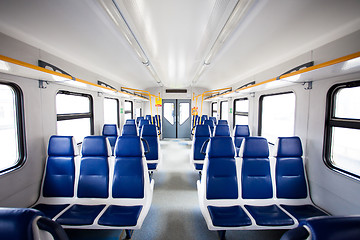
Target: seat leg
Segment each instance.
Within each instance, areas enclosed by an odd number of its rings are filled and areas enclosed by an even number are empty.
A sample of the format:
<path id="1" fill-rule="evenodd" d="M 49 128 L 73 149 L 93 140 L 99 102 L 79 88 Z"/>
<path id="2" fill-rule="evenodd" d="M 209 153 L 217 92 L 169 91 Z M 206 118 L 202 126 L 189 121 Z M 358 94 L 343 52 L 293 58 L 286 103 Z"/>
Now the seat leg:
<path id="1" fill-rule="evenodd" d="M 226 240 L 225 233 L 226 235 L 226 230 L 221 230 L 217 231 L 217 232 L 220 240 Z"/>
<path id="2" fill-rule="evenodd" d="M 199 172 L 199 178 L 201 182 L 201 180 L 202 172 L 200 170 Z"/>

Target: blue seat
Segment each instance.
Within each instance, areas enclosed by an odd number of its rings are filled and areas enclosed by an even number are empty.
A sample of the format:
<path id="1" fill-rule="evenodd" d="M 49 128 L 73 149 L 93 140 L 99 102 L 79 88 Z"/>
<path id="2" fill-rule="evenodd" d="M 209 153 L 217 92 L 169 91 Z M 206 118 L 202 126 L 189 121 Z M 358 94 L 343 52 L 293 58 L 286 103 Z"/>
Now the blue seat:
<path id="1" fill-rule="evenodd" d="M 98 224 L 104 226 L 114 226 L 121 227 L 125 229 L 136 229 L 140 228 L 147 214 L 151 204 L 154 181 L 151 184 L 148 176 L 146 163 L 143 155 L 140 137 L 136 136 L 121 136 L 118 140 L 115 149 L 115 160 L 114 173 L 112 185 L 112 197 L 114 201 L 106 210 L 99 219 Z"/>
<path id="2" fill-rule="evenodd" d="M 242 186 L 242 199 L 273 199 L 273 190 L 270 167 L 268 142 L 265 138 L 259 137 L 249 137 L 244 140 L 243 145 L 242 152 L 240 152 L 240 157 L 242 157 L 242 176 L 241 180 Z M 269 204 L 271 205 L 259 206 L 244 205 L 246 208 L 254 218 L 257 225 L 264 226 L 285 226 L 294 224 L 293 219 L 284 212 L 275 204 Z"/>
<path id="3" fill-rule="evenodd" d="M 111 148 L 112 152 L 113 153 L 116 141 L 118 136 L 118 132 L 117 125 L 115 124 L 104 124 L 102 134 L 103 136 L 107 137 L 110 143 Z"/>
<path id="4" fill-rule="evenodd" d="M 108 140 L 102 136 L 88 136 L 84 138 L 82 145 L 82 153 L 80 165 L 80 171 L 78 183 L 77 198 L 91 198 L 106 199 L 109 195 L 109 167 L 108 158 L 111 154 L 110 146 Z M 105 204 L 92 205 L 74 204 L 57 218 L 56 220 L 63 225 L 89 225 L 93 224 L 94 220 L 105 206 Z"/>
<path id="5" fill-rule="evenodd" d="M 216 137 L 222 136 L 226 136 L 226 137 L 230 136 L 230 130 L 228 125 L 216 125 L 214 132 L 214 136 L 218 136 Z"/>
<path id="6" fill-rule="evenodd" d="M 358 240 L 360 235 L 360 216 L 349 216 L 345 217 L 341 216 L 321 216 L 319 217 L 313 217 L 301 222 L 297 228 L 287 231 L 281 238 L 281 240 L 304 240 L 308 239 L 319 240 L 344 240 L 342 239 L 351 240 Z"/>
<path id="7" fill-rule="evenodd" d="M 201 150 L 204 144 L 211 136 L 210 131 L 210 127 L 207 125 L 197 125 L 195 129 L 195 132 L 193 140 L 191 153 L 190 160 L 190 161 L 194 166 L 196 170 L 200 171 L 202 170 L 205 157 L 205 154 L 201 153 Z M 204 153 L 206 150 L 206 146 L 204 146 Z"/>
<path id="8" fill-rule="evenodd" d="M 55 222 L 48 218 L 44 217 L 43 213 L 35 209 L 25 208 L 0 208 L 0 233 L 1 239 L 8 240 L 32 240 L 39 239 L 39 233 L 43 238 L 45 232 L 51 234 L 52 238 L 50 237 L 47 239 L 65 240 L 69 240 L 65 232 L 59 224 Z"/>
<path id="9" fill-rule="evenodd" d="M 68 198 L 72 199 L 74 197 L 75 175 L 75 158 L 78 154 L 78 150 L 74 138 L 71 136 L 57 136 L 55 135 L 50 137 L 48 147 L 48 156 L 43 180 L 41 193 L 39 199 L 33 208 L 40 210 L 48 217 L 53 218 L 70 204 L 58 204 L 52 201 L 56 198 Z"/>
<path id="10" fill-rule="evenodd" d="M 251 220 L 240 205 L 234 205 L 234 201 L 239 198 L 238 185 L 237 165 L 235 158 L 235 150 L 232 138 L 230 137 L 212 137 L 209 143 L 205 162 L 201 182 L 198 182 L 198 189 L 200 205 L 202 211 L 209 228 L 209 229 L 214 230 L 220 228 L 228 229 L 247 226 L 251 225 Z M 201 201 L 205 201 L 204 205 Z M 229 200 L 230 204 L 226 204 Z"/>
<path id="11" fill-rule="evenodd" d="M 279 137 L 277 142 L 276 157 L 275 179 L 276 181 L 276 197 L 280 199 L 287 199 L 292 201 L 292 205 L 285 204 L 281 204 L 282 207 L 291 214 L 299 221 L 316 216 L 328 215 L 326 213 L 314 206 L 309 196 L 302 156 L 303 155 L 302 146 L 300 138 L 295 136 L 296 137 Z M 294 199 L 306 199 L 307 197 L 308 201 L 307 204 L 300 204 L 294 205 Z"/>
<path id="12" fill-rule="evenodd" d="M 214 125 L 217 125 L 217 121 L 216 117 L 209 117 L 209 120 L 212 120 L 214 123 Z"/>
<path id="13" fill-rule="evenodd" d="M 140 120 L 140 122 L 138 126 L 138 136 L 142 135 L 141 134 L 141 132 L 142 126 L 150 124 L 150 121 L 146 119 L 142 120 Z"/>
<path id="14" fill-rule="evenodd" d="M 202 115 L 200 119 L 200 123 L 203 124 L 204 124 L 205 120 L 208 120 L 208 116 L 206 115 Z"/>
<path id="15" fill-rule="evenodd" d="M 218 125 L 228 125 L 228 121 L 227 120 L 223 120 L 221 119 L 219 120 L 218 121 Z"/>
<path id="16" fill-rule="evenodd" d="M 211 120 L 205 120 L 203 124 L 205 125 L 209 125 L 211 134 L 211 137 L 213 135 L 215 126 L 214 122 Z"/>
<path id="17" fill-rule="evenodd" d="M 135 126 L 135 119 L 127 119 L 125 123 L 126 124 L 134 124 Z"/>
<path id="18" fill-rule="evenodd" d="M 160 147 L 157 135 L 157 130 L 155 125 L 144 125 L 142 128 L 141 134 L 141 138 L 143 138 L 147 142 L 149 147 L 148 151 L 145 155 L 147 162 L 148 169 L 149 171 L 156 170 L 158 163 L 159 163 L 160 155 L 159 153 Z M 144 148 L 147 149 L 147 145 L 144 144 Z"/>
<path id="19" fill-rule="evenodd" d="M 250 136 L 250 133 L 248 125 L 237 125 L 235 126 L 234 135 L 234 143 L 236 148 L 237 156 L 239 156 L 239 152 L 241 144 L 244 139 L 245 138 Z"/>
<path id="20" fill-rule="evenodd" d="M 122 130 L 122 134 L 120 135 L 125 136 L 129 135 L 132 136 L 137 136 L 138 134 L 137 130 L 136 125 L 132 124 L 124 124 Z"/>
<path id="21" fill-rule="evenodd" d="M 137 117 L 136 120 L 136 125 L 138 126 L 140 122 L 140 121 L 144 119 L 144 117 L 140 116 L 142 117 Z"/>

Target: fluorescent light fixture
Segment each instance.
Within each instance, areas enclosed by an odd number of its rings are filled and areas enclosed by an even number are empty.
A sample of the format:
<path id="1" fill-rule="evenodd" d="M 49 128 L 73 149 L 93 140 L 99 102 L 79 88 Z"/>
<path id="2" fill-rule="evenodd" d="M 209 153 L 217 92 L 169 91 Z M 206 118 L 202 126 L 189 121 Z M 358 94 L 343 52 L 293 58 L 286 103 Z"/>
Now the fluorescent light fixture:
<path id="1" fill-rule="evenodd" d="M 71 86 L 75 87 L 84 88 L 88 88 L 88 85 L 82 82 L 77 81 L 75 80 L 71 80 L 67 79 L 67 81 L 62 82 L 64 83 Z"/>
<path id="2" fill-rule="evenodd" d="M 219 52 L 219 50 L 223 47 L 224 43 L 228 38 L 234 31 L 241 21 L 246 14 L 251 5 L 254 0 L 238 0 L 233 10 L 224 25 L 219 34 L 212 45 L 209 51 L 205 56 L 203 63 L 203 66 L 199 67 L 198 73 L 195 76 L 193 83 L 196 83 L 202 74 L 204 70 L 204 66 L 208 65 L 210 65 L 214 56 Z"/>
<path id="3" fill-rule="evenodd" d="M 5 71 L 9 71 L 10 69 L 10 67 L 8 63 L 4 61 L 0 60 L 0 70 Z"/>
<path id="4" fill-rule="evenodd" d="M 117 91 L 113 90 L 112 90 L 101 88 L 102 92 L 106 93 L 107 94 L 116 95 Z"/>
<path id="5" fill-rule="evenodd" d="M 58 82 L 69 81 L 69 80 L 70 79 L 66 78 L 56 75 L 51 75 L 51 77 L 52 77 L 54 81 Z"/>
<path id="6" fill-rule="evenodd" d="M 136 37 L 134 33 L 131 29 L 120 9 L 115 0 L 98 0 L 108 14 L 111 18 L 118 28 L 123 34 L 130 45 L 136 53 L 140 60 L 148 69 L 157 83 L 161 85 L 161 81 L 152 66 L 143 48 Z"/>
<path id="7" fill-rule="evenodd" d="M 342 69 L 344 71 L 357 67 L 359 67 L 360 65 L 360 57 L 356 58 L 346 61 L 343 66 Z"/>
<path id="8" fill-rule="evenodd" d="M 281 79 L 282 80 L 286 81 L 295 82 L 299 80 L 301 76 L 301 74 L 297 74 L 292 76 L 291 76 Z"/>

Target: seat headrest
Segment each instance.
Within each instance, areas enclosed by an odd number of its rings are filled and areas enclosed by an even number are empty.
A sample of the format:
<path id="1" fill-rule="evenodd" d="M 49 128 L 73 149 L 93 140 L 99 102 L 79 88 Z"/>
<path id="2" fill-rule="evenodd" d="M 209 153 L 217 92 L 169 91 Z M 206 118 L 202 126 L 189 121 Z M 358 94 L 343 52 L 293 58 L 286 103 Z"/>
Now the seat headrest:
<path id="1" fill-rule="evenodd" d="M 118 134 L 117 128 L 116 124 L 104 124 L 102 134 L 104 136 L 117 136 Z"/>
<path id="2" fill-rule="evenodd" d="M 142 128 L 141 132 L 141 136 L 157 136 L 157 130 L 155 125 L 144 125 Z"/>
<path id="3" fill-rule="evenodd" d="M 48 155 L 51 156 L 75 156 L 79 154 L 77 145 L 74 138 L 71 136 L 62 136 L 52 135 L 49 140 L 48 151 Z"/>
<path id="4" fill-rule="evenodd" d="M 193 136 L 198 137 L 210 137 L 210 129 L 209 125 L 197 125 L 195 128 L 195 135 Z"/>
<path id="5" fill-rule="evenodd" d="M 276 156 L 279 157 L 301 157 L 303 154 L 302 146 L 301 141 L 299 137 L 293 136 L 295 137 L 279 137 L 276 146 L 277 144 Z"/>
<path id="6" fill-rule="evenodd" d="M 248 125 L 236 125 L 234 133 L 235 138 L 236 137 L 246 137 L 250 136 L 250 133 Z"/>
<path id="7" fill-rule="evenodd" d="M 137 117 L 136 121 L 138 125 L 140 121 L 141 120 L 145 118 L 143 117 Z"/>
<path id="8" fill-rule="evenodd" d="M 106 157 L 111 156 L 112 152 L 110 144 L 108 140 L 105 136 L 86 136 L 83 141 L 81 152 L 83 157 L 92 156 L 102 156 Z"/>
<path id="9" fill-rule="evenodd" d="M 115 156 L 118 157 L 142 157 L 142 147 L 140 137 L 136 136 L 120 136 L 117 141 L 116 145 L 115 146 Z"/>
<path id="10" fill-rule="evenodd" d="M 239 156 L 245 158 L 268 158 L 269 156 L 269 150 L 268 143 L 266 139 L 262 137 L 248 137 L 244 139 L 240 149 Z"/>
<path id="11" fill-rule="evenodd" d="M 213 120 L 205 120 L 203 124 L 205 125 L 214 126 L 216 125 L 214 123 Z"/>
<path id="12" fill-rule="evenodd" d="M 141 119 L 139 125 L 140 126 L 146 125 L 151 123 L 150 122 L 150 121 L 146 119 Z"/>
<path id="13" fill-rule="evenodd" d="M 218 125 L 228 125 L 228 121 L 226 120 L 218 120 Z"/>
<path id="14" fill-rule="evenodd" d="M 137 130 L 136 125 L 132 124 L 125 124 L 124 126 L 123 124 L 122 135 L 123 136 L 131 135 L 133 136 L 137 136 Z"/>
<path id="15" fill-rule="evenodd" d="M 209 158 L 234 158 L 235 156 L 235 149 L 233 141 L 234 140 L 230 137 L 217 137 L 215 136 L 210 139 L 207 150 L 208 150 L 207 154 Z"/>
<path id="16" fill-rule="evenodd" d="M 228 125 L 217 125 L 215 128 L 215 132 L 214 136 L 230 136 L 230 130 Z"/>
<path id="17" fill-rule="evenodd" d="M 135 124 L 135 119 L 127 119 L 125 124 Z"/>

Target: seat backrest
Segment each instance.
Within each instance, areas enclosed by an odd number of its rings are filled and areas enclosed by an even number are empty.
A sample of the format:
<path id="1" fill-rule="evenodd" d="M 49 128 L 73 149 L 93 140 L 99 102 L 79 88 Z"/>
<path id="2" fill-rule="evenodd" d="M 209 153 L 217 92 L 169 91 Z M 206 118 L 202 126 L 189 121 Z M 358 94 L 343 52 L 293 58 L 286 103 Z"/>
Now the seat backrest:
<path id="1" fill-rule="evenodd" d="M 147 125 L 150 124 L 150 121 L 146 119 L 142 119 L 142 121 L 141 119 L 138 127 L 138 136 L 140 136 L 142 127 L 143 125 Z"/>
<path id="2" fill-rule="evenodd" d="M 279 137 L 277 142 L 276 157 L 275 177 L 276 183 L 276 196 L 279 198 L 288 198 L 292 199 L 307 198 L 307 186 L 305 177 L 304 170 L 302 155 L 303 154 L 301 141 L 299 137 Z"/>
<path id="3" fill-rule="evenodd" d="M 237 125 L 235 126 L 234 135 L 234 143 L 236 148 L 240 148 L 242 142 L 245 137 L 249 137 L 250 135 L 249 126 L 247 125 Z"/>
<path id="4" fill-rule="evenodd" d="M 205 141 L 209 139 L 211 137 L 209 125 L 197 125 L 195 128 L 195 132 L 193 142 L 193 159 L 196 160 L 203 160 L 205 159 L 205 155 L 201 153 L 201 149 Z M 204 151 L 206 151 L 206 149 L 204 146 Z"/>
<path id="5" fill-rule="evenodd" d="M 142 117 L 137 117 L 136 120 L 136 124 L 139 125 L 140 121 L 144 119 L 144 117 L 140 116 Z"/>
<path id="6" fill-rule="evenodd" d="M 218 125 L 228 125 L 228 121 L 227 120 L 223 120 L 221 119 L 219 120 L 218 121 Z"/>
<path id="7" fill-rule="evenodd" d="M 205 120 L 203 124 L 205 125 L 209 125 L 211 134 L 212 136 L 215 126 L 214 122 L 211 120 Z"/>
<path id="8" fill-rule="evenodd" d="M 136 125 L 132 124 L 125 124 L 124 126 L 123 124 L 122 135 L 122 136 L 126 136 L 129 135 L 133 136 L 137 136 L 138 132 L 137 131 Z"/>
<path id="9" fill-rule="evenodd" d="M 48 157 L 47 161 L 42 193 L 44 197 L 73 197 L 74 195 L 75 167 L 74 158 L 78 153 L 76 144 L 74 138 L 71 136 L 54 136 L 56 135 L 50 137 L 49 141 L 48 150 Z"/>
<path id="10" fill-rule="evenodd" d="M 217 121 L 216 117 L 209 117 L 209 120 L 212 120 L 214 123 L 214 125 L 217 125 Z"/>
<path id="11" fill-rule="evenodd" d="M 115 145 L 118 135 L 117 125 L 115 124 L 104 124 L 103 129 L 102 135 L 108 138 L 110 145 L 113 151 Z"/>
<path id="12" fill-rule="evenodd" d="M 82 145 L 82 153 L 80 165 L 80 171 L 77 196 L 80 198 L 108 198 L 109 171 L 108 157 L 111 156 L 111 151 L 110 146 L 108 141 L 105 137 L 101 136 L 88 136 L 84 138 Z"/>
<path id="13" fill-rule="evenodd" d="M 127 119 L 125 124 L 134 124 L 135 126 L 135 119 Z"/>
<path id="14" fill-rule="evenodd" d="M 159 144 L 157 134 L 157 130 L 155 125 L 145 125 L 142 127 L 141 134 L 141 138 L 145 139 L 147 142 L 149 146 L 149 151 L 146 153 L 145 154 L 146 159 L 149 160 L 158 160 L 159 156 L 158 157 L 158 152 Z"/>
<path id="15" fill-rule="evenodd" d="M 118 140 L 115 149 L 115 161 L 114 174 L 112 186 L 112 192 L 113 198 L 144 198 L 144 177 L 143 152 L 140 137 L 136 136 L 122 136 L 118 138 Z"/>
<path id="16" fill-rule="evenodd" d="M 151 115 L 147 115 L 146 114 L 145 119 L 149 121 L 149 124 L 152 124 L 151 120 L 152 122 L 152 116 Z"/>
<path id="17" fill-rule="evenodd" d="M 207 149 L 207 154 L 208 162 L 207 169 L 202 169 L 206 171 L 206 199 L 238 199 L 238 186 L 237 173 L 235 159 L 235 151 L 233 141 L 231 137 L 212 137 L 210 140 L 209 145 Z"/>
<path id="18" fill-rule="evenodd" d="M 0 233 L 1 239 L 22 240 L 35 240 L 39 239 L 39 233 L 43 238 L 45 235 L 39 232 L 44 231 L 52 235 L 46 235 L 46 239 L 68 240 L 67 236 L 61 225 L 55 222 L 48 218 L 44 217 L 44 214 L 38 210 L 29 208 L 0 208 Z"/>
<path id="19" fill-rule="evenodd" d="M 247 199 L 267 199 L 273 197 L 272 182 L 270 173 L 270 169 L 269 152 L 268 143 L 266 139 L 261 137 L 247 137 L 244 141 L 241 147 L 239 155 L 242 157 L 242 177 L 241 181 L 242 185 L 242 198 Z"/>
<path id="20" fill-rule="evenodd" d="M 216 125 L 214 133 L 214 136 L 220 137 L 221 136 L 230 136 L 230 130 L 228 125 Z"/>
<path id="21" fill-rule="evenodd" d="M 201 118 L 201 124 L 204 124 L 204 121 L 207 120 L 208 120 L 208 116 L 206 115 L 202 115 Z"/>

